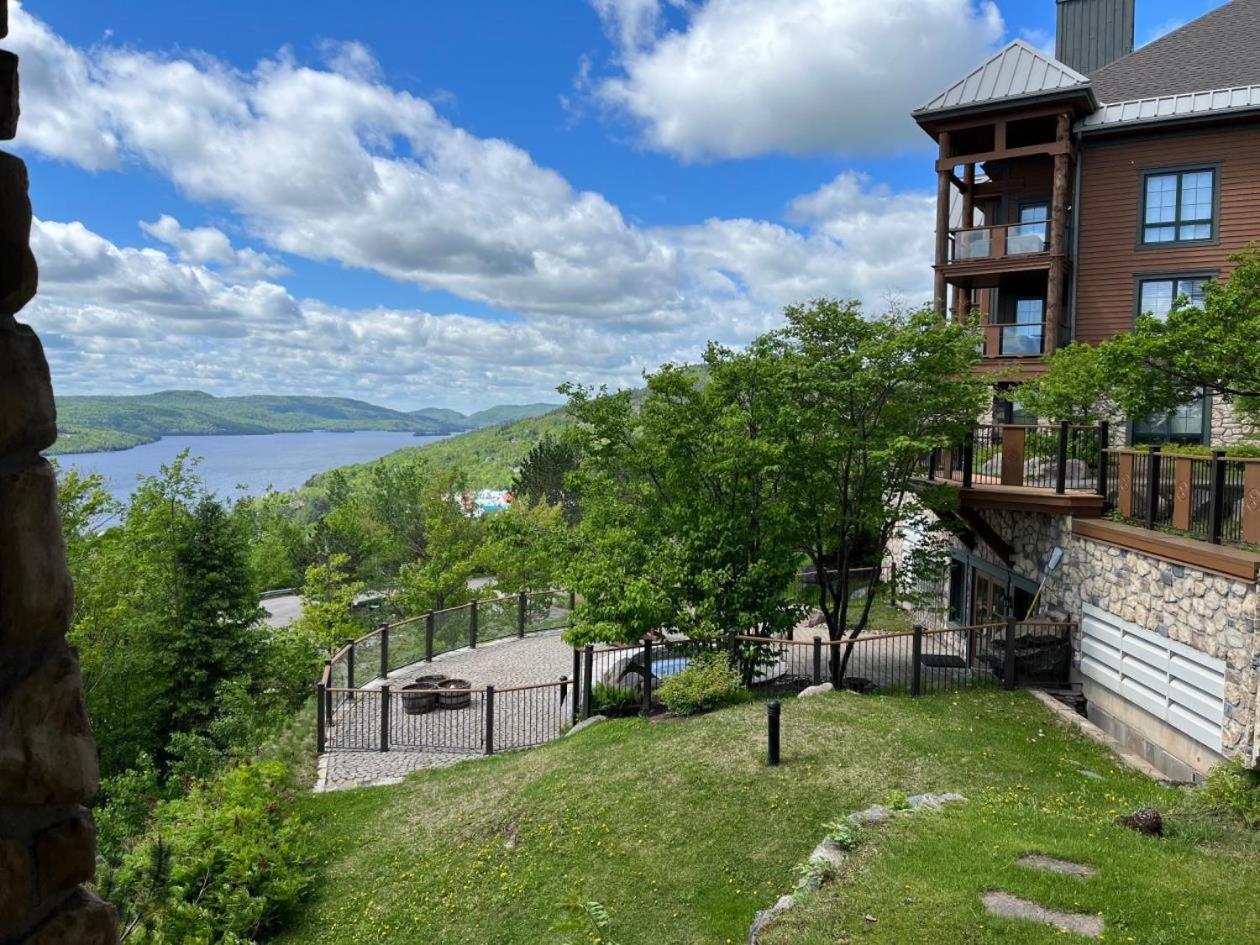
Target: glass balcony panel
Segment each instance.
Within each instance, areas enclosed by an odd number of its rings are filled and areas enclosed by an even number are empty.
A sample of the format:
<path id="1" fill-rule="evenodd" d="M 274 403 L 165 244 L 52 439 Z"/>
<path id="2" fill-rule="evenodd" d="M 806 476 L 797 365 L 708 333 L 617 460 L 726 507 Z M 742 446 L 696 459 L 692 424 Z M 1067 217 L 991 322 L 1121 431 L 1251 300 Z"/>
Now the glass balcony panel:
<path id="1" fill-rule="evenodd" d="M 1041 355 L 1043 351 L 1044 325 L 1017 324 L 997 326 L 999 330 L 999 355 L 1007 357 L 1024 357 Z"/>

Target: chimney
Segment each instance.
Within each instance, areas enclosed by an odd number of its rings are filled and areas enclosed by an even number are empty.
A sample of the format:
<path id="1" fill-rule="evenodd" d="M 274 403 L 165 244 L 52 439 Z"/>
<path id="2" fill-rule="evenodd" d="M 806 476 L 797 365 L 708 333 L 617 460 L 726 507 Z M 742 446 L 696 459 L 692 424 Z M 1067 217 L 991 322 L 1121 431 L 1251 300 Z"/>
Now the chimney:
<path id="1" fill-rule="evenodd" d="M 1134 44 L 1134 12 L 1135 0 L 1056 0 L 1056 59 L 1084 75 L 1088 75 L 1117 59 L 1132 52 Z"/>

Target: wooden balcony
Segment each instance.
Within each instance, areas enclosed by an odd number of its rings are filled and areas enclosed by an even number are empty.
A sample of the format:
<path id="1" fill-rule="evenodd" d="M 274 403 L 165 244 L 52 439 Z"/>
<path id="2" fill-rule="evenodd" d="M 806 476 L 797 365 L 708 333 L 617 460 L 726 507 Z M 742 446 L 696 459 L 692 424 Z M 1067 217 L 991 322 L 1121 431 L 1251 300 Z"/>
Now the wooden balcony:
<path id="1" fill-rule="evenodd" d="M 1048 221 L 996 224 L 949 229 L 947 256 L 943 264 L 938 267 L 949 284 L 964 289 L 988 288 L 998 286 L 1003 276 L 1016 273 L 1049 272 L 1056 260 L 1063 262 L 1063 255 L 1053 253 L 1050 248 Z"/>
<path id="2" fill-rule="evenodd" d="M 959 505 L 965 509 L 1001 509 L 1095 517 L 1102 515 L 1106 492 L 1106 464 L 1102 461 L 1108 428 L 1102 426 L 1046 425 L 1007 425 L 978 426 L 958 447 L 935 450 L 925 464 L 923 481 L 944 483 L 959 488 Z"/>

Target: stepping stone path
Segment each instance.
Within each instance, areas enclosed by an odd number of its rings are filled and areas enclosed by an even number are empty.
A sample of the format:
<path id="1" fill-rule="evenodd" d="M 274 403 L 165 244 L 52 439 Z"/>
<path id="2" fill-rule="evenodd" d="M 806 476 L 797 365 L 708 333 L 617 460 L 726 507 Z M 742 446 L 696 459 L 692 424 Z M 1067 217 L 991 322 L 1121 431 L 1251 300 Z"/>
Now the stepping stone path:
<path id="1" fill-rule="evenodd" d="M 1094 875 L 1098 872 L 1094 867 L 1059 859 L 1041 854 L 1026 854 L 1018 860 L 1017 864 L 1031 869 L 1052 872 L 1086 878 Z"/>
<path id="2" fill-rule="evenodd" d="M 986 910 L 992 916 L 1010 919 L 1021 919 L 1053 926 L 1061 930 L 1093 938 L 1100 938 L 1105 928 L 1103 916 L 1063 912 L 1043 907 L 1036 903 L 999 891 L 990 891 L 981 897 Z"/>
<path id="3" fill-rule="evenodd" d="M 1002 891 L 988 891 L 980 897 L 988 915 L 996 917 L 1030 921 L 1052 926 L 1062 931 L 1069 932 L 1092 938 L 1100 938 L 1105 930 L 1105 919 L 1099 915 L 1066 912 L 1044 907 L 1039 904 Z M 1060 859 L 1043 854 L 1031 853 L 1019 858 L 1017 864 L 1026 868 L 1087 879 L 1097 873 L 1097 869 L 1091 866 Z"/>

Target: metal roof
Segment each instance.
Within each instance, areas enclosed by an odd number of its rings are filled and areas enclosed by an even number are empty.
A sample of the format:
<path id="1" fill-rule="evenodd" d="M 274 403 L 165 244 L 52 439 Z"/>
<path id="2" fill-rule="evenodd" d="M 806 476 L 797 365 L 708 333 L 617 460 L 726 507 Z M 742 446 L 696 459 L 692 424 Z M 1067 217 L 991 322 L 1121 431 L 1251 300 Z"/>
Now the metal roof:
<path id="1" fill-rule="evenodd" d="M 1022 40 L 1016 39 L 966 76 L 946 89 L 913 113 L 915 117 L 1001 103 L 1010 100 L 1041 96 L 1071 90 L 1086 92 L 1090 90 L 1089 79 Z"/>
<path id="2" fill-rule="evenodd" d="M 1113 126 L 1213 116 L 1260 108 L 1260 85 L 1249 85 L 1232 88 L 1183 93 L 1175 95 L 1157 96 L 1107 104 L 1078 122 L 1077 129 L 1086 131 Z"/>

